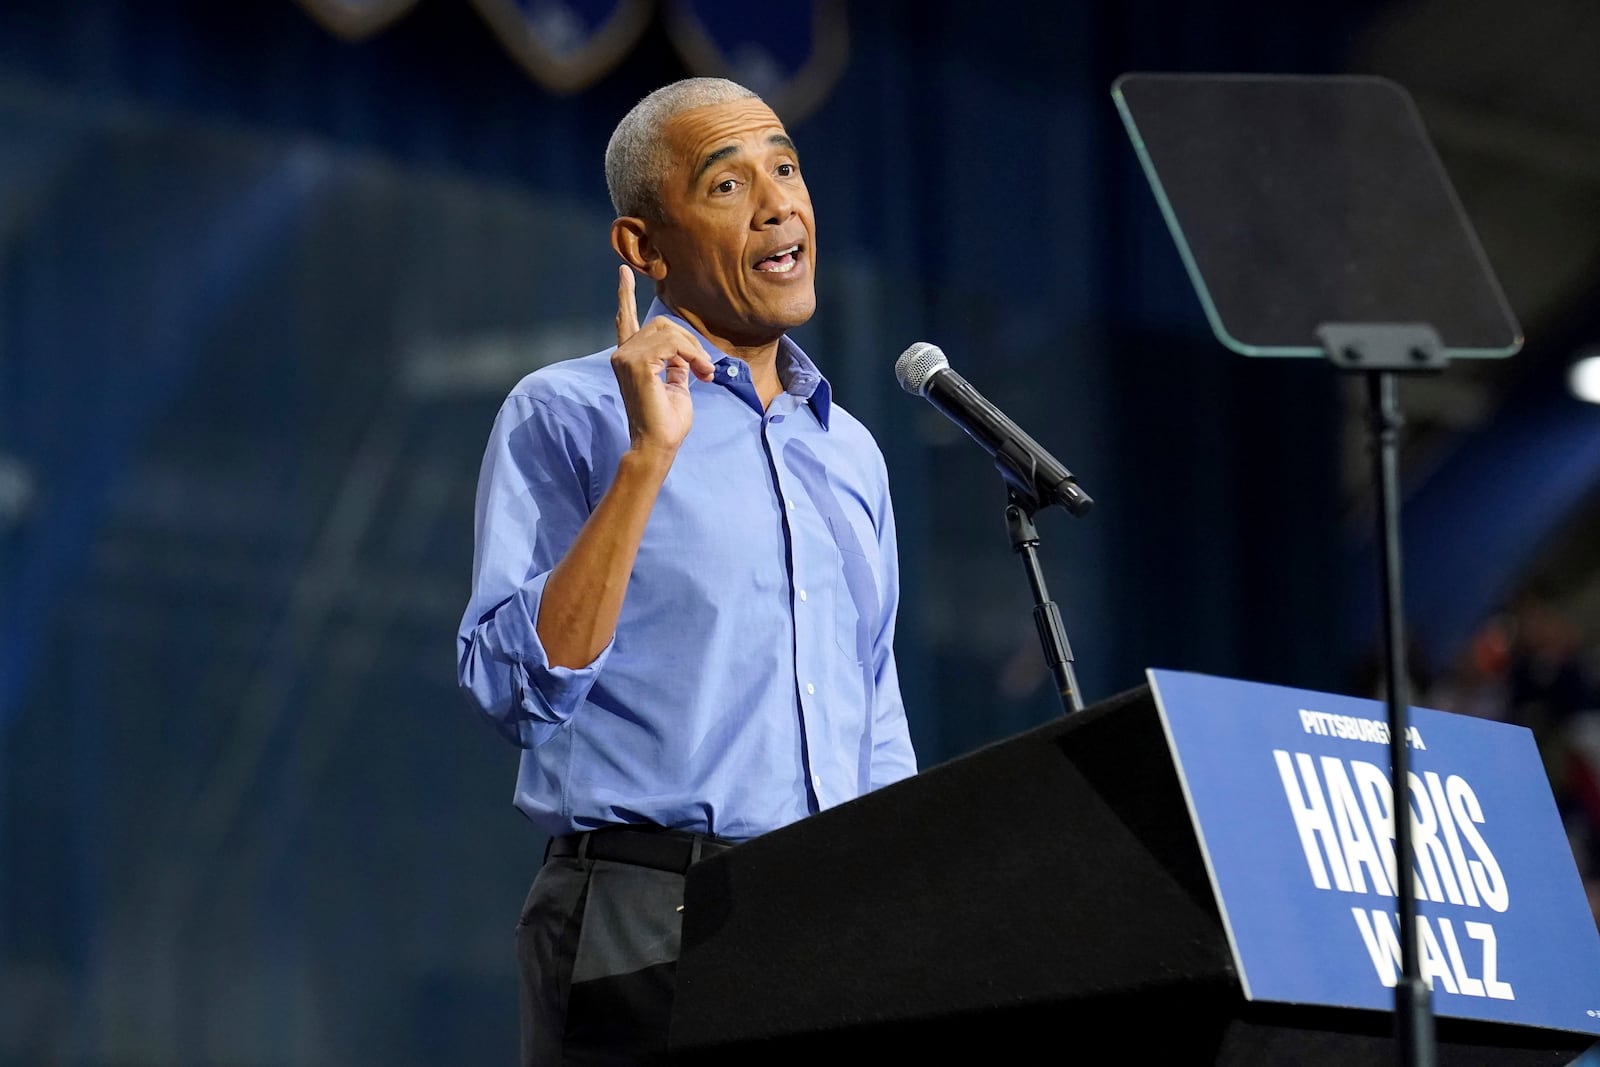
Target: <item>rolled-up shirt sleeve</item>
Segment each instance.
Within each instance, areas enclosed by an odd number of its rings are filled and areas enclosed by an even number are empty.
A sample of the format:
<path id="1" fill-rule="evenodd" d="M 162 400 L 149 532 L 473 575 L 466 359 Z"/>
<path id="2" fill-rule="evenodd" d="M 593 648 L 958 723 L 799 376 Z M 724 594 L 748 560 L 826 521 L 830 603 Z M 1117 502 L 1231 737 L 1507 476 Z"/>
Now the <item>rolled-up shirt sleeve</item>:
<path id="1" fill-rule="evenodd" d="M 458 632 L 458 684 L 495 729 L 510 742 L 528 749 L 544 742 L 582 706 L 611 650 L 611 643 L 582 668 L 552 666 L 535 628 L 548 575 L 573 542 L 592 509 L 592 428 L 581 419 L 562 420 L 557 402 L 516 391 L 503 403 L 492 429 L 480 471 L 474 520 L 474 555 L 471 596 Z"/>

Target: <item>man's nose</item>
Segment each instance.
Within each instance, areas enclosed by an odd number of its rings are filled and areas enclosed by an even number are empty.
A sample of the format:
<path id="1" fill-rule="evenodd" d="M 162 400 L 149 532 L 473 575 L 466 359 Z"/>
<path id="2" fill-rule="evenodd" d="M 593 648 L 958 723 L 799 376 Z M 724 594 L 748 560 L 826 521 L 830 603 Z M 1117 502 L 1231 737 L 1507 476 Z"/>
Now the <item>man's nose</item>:
<path id="1" fill-rule="evenodd" d="M 795 197 L 793 191 L 788 184 L 780 181 L 771 175 L 764 175 L 759 178 L 757 208 L 753 219 L 756 229 L 783 223 L 795 213 Z"/>

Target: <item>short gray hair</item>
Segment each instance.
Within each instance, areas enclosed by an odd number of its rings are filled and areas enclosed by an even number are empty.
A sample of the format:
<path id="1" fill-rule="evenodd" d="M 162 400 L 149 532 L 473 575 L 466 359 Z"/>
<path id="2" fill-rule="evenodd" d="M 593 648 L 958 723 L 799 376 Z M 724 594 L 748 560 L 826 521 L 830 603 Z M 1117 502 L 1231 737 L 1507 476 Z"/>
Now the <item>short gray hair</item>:
<path id="1" fill-rule="evenodd" d="M 614 130 L 605 151 L 605 175 L 610 196 L 616 215 L 656 218 L 661 208 L 660 191 L 672 164 L 664 134 L 667 123 L 677 114 L 695 108 L 761 97 L 749 89 L 725 79 L 700 77 L 680 80 L 653 91 L 631 109 Z"/>

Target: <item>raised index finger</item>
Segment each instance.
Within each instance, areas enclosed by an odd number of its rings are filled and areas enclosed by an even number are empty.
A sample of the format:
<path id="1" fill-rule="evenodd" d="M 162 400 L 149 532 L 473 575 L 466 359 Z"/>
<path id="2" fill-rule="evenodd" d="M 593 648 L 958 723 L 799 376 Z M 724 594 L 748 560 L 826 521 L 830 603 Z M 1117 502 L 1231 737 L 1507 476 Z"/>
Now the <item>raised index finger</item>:
<path id="1" fill-rule="evenodd" d="M 618 344 L 623 344 L 639 330 L 635 293 L 635 284 L 632 270 L 627 264 L 619 265 L 618 306 L 616 321 Z"/>

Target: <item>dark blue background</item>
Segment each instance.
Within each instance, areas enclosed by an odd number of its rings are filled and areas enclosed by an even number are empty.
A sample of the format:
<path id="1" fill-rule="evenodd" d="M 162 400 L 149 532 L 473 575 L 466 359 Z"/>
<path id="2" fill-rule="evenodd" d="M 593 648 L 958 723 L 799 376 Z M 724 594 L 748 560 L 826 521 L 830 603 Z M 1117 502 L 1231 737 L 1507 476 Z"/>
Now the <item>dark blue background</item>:
<path id="1" fill-rule="evenodd" d="M 472 492 L 487 426 L 506 388 L 530 366 L 605 345 L 613 290 L 601 156 L 612 125 L 645 92 L 686 72 L 659 23 L 600 83 L 573 97 L 545 93 L 520 70 L 468 5 L 428 0 L 368 42 L 340 42 L 291 1 L 15 0 L 0 8 L 0 1061 L 91 1063 L 504 1063 L 516 1044 L 510 931 L 543 844 L 509 807 L 516 754 L 475 721 L 453 686 L 453 636 L 470 573 Z M 1110 101 L 1110 81 L 1125 70 L 1328 72 L 1374 68 L 1365 35 L 1405 5 L 1145 2 L 994 5 L 908 1 L 855 5 L 850 67 L 818 110 L 792 123 L 819 215 L 821 311 L 801 338 L 887 454 L 902 543 L 901 675 L 923 764 L 952 758 L 1060 712 L 1042 665 L 1024 575 L 1005 538 L 1003 486 L 979 451 L 891 379 L 894 357 L 917 339 L 939 343 L 959 371 L 1075 470 L 1098 504 L 1087 519 L 1042 515 L 1043 559 L 1091 702 L 1136 684 L 1150 664 L 1343 693 L 1363 689 L 1375 608 L 1365 517 L 1349 482 L 1345 383 L 1320 362 L 1244 360 L 1213 341 Z M 1505 411 L 1433 454 L 1408 537 L 1417 628 L 1434 660 L 1446 661 L 1596 480 L 1596 420 L 1558 391 L 1560 359 L 1595 326 L 1580 292 L 1554 309 L 1512 286 L 1518 309 L 1540 311 Z M 1501 427 L 1521 425 L 1527 446 L 1486 505 L 1480 474 L 1506 452 Z"/>

